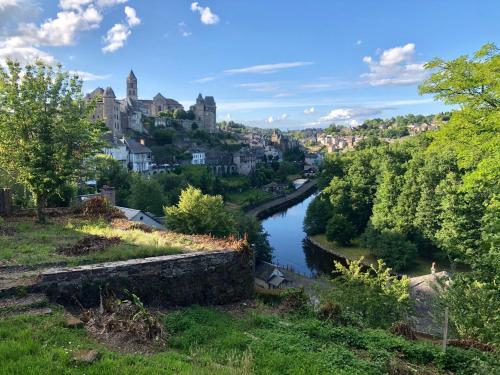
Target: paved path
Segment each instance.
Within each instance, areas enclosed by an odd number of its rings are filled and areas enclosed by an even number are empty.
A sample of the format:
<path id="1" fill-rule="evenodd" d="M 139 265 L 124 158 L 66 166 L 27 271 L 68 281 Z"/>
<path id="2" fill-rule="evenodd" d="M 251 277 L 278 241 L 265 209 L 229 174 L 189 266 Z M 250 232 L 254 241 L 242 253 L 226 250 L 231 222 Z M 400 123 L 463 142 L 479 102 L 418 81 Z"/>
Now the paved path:
<path id="1" fill-rule="evenodd" d="M 285 207 L 292 202 L 296 202 L 302 198 L 314 189 L 315 189 L 319 180 L 315 179 L 307 182 L 298 189 L 292 193 L 288 194 L 284 196 L 258 206 L 247 211 L 247 215 L 253 216 L 260 219 L 266 214 L 275 210 L 281 209 Z"/>

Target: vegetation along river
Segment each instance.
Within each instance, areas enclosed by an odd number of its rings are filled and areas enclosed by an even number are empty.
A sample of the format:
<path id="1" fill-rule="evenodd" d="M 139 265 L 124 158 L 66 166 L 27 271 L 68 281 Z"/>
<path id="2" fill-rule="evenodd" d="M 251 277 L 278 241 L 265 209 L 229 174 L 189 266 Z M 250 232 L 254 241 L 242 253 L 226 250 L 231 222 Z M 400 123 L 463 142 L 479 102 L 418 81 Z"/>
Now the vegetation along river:
<path id="1" fill-rule="evenodd" d="M 273 263 L 293 268 L 293 270 L 308 276 L 314 276 L 318 274 L 330 274 L 333 269 L 333 263 L 336 258 L 331 254 L 312 246 L 305 242 L 306 235 L 303 229 L 303 222 L 307 208 L 317 194 L 313 194 L 299 203 L 273 215 L 263 220 L 262 223 L 265 230 L 269 235 L 269 241 L 273 249 Z"/>

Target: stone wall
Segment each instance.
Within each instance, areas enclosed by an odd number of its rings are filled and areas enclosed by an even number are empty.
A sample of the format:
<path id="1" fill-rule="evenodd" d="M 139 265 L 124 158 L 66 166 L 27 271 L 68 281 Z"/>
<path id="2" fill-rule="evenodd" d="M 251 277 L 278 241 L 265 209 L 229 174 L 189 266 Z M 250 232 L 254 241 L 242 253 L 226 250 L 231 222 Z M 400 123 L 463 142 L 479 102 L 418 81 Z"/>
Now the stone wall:
<path id="1" fill-rule="evenodd" d="M 30 291 L 47 293 L 51 300 L 64 304 L 81 304 L 86 307 L 99 305 L 100 294 L 107 295 L 113 294 L 120 298 L 127 298 L 127 291 L 138 295 L 145 304 L 156 306 L 178 306 L 194 304 L 208 305 L 230 303 L 251 297 L 253 289 L 253 265 L 252 254 L 248 251 L 223 250 L 212 252 L 202 252 L 131 260 L 82 266 L 70 268 L 59 268 L 49 269 L 40 274 L 35 284 L 30 287 Z"/>

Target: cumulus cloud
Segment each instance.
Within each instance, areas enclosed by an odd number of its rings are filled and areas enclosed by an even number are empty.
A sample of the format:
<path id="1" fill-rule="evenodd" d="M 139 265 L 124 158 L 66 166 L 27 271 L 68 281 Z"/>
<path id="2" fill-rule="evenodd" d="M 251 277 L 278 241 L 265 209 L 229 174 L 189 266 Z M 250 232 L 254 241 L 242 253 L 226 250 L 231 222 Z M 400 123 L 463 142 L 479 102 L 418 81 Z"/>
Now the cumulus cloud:
<path id="1" fill-rule="evenodd" d="M 305 66 L 314 64 L 311 62 L 297 61 L 299 62 L 278 63 L 272 64 L 256 65 L 242 68 L 225 70 L 224 73 L 229 74 L 257 73 L 274 73 L 282 70 L 299 67 Z"/>
<path id="2" fill-rule="evenodd" d="M 313 107 L 309 107 L 311 108 L 307 108 L 304 110 L 304 114 L 309 115 L 314 113 L 315 112 L 315 108 Z"/>
<path id="3" fill-rule="evenodd" d="M 200 6 L 198 2 L 193 2 L 191 5 L 191 11 L 199 13 L 201 22 L 206 25 L 214 25 L 218 23 L 220 19 L 219 18 L 215 13 L 213 13 L 209 7 L 204 7 Z"/>
<path id="4" fill-rule="evenodd" d="M 124 10 L 127 18 L 127 22 L 130 27 L 133 27 L 138 25 L 142 22 L 141 21 L 137 16 L 136 11 L 134 8 L 127 6 L 126 6 Z"/>
<path id="5" fill-rule="evenodd" d="M 112 53 L 119 49 L 123 47 L 132 33 L 130 29 L 140 24 L 141 20 L 137 16 L 135 9 L 128 6 L 126 6 L 124 10 L 126 16 L 126 20 L 127 21 L 115 24 L 112 28 L 108 30 L 106 36 L 103 37 L 104 46 L 101 50 L 105 53 Z"/>
<path id="6" fill-rule="evenodd" d="M 368 65 L 370 72 L 366 73 L 361 76 L 367 83 L 374 86 L 391 85 L 405 85 L 418 83 L 425 79 L 427 74 L 424 68 L 424 63 L 413 63 L 415 51 L 415 44 L 409 43 L 405 45 L 381 51 L 380 57 L 378 61 L 370 56 L 363 57 L 363 62 Z"/>
<path id="7" fill-rule="evenodd" d="M 108 30 L 106 35 L 103 39 L 105 46 L 101 49 L 105 53 L 111 53 L 123 47 L 128 38 L 131 34 L 130 28 L 127 25 L 120 23 L 114 25 L 111 29 Z"/>
<path id="8" fill-rule="evenodd" d="M 99 28 L 103 19 L 103 9 L 123 3 L 127 0 L 60 0 L 58 4 L 60 11 L 53 17 L 47 19 L 39 24 L 32 22 L 31 14 L 36 14 L 40 10 L 31 0 L 0 0 L 0 33 L 7 36 L 0 41 L 0 65 L 4 66 L 7 58 L 13 58 L 23 63 L 28 63 L 38 59 L 51 63 L 55 62 L 55 58 L 41 49 L 45 46 L 66 46 L 75 44 L 80 33 L 85 31 Z M 140 21 L 134 12 L 128 12 L 127 17 L 128 22 L 135 25 Z M 2 22 L 5 15 L 11 23 L 15 21 L 17 25 L 15 29 L 7 27 L 8 22 Z M 112 35 L 107 35 L 106 39 L 112 40 Z"/>
<path id="9" fill-rule="evenodd" d="M 347 123 L 353 123 L 353 121 L 357 121 L 362 118 L 368 118 L 379 115 L 383 111 L 379 108 L 370 108 L 358 107 L 356 108 L 339 108 L 331 110 L 328 114 L 319 118 L 318 123 L 338 122 Z"/>

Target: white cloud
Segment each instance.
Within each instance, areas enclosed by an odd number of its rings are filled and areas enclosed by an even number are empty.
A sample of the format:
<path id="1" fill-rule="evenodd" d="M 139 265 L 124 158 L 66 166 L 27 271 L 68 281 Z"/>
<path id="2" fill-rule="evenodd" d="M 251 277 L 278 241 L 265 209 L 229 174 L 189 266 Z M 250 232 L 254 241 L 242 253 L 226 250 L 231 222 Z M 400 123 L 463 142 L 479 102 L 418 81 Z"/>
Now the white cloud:
<path id="1" fill-rule="evenodd" d="M 140 18 L 137 17 L 136 11 L 134 8 L 127 6 L 126 6 L 124 10 L 127 18 L 127 22 L 130 27 L 133 27 L 139 25 L 141 22 Z"/>
<path id="2" fill-rule="evenodd" d="M 314 113 L 315 112 L 315 108 L 313 107 L 309 107 L 311 108 L 307 108 L 304 110 L 304 114 L 309 115 Z"/>
<path id="3" fill-rule="evenodd" d="M 356 45 L 358 46 L 362 44 L 362 40 L 357 40 L 355 44 Z"/>
<path id="4" fill-rule="evenodd" d="M 195 83 L 206 83 L 212 81 L 213 81 L 217 78 L 213 76 L 206 76 L 208 77 L 204 77 L 193 81 Z"/>
<path id="5" fill-rule="evenodd" d="M 269 116 L 266 121 L 268 124 L 272 124 L 273 123 L 287 120 L 289 117 L 290 116 L 286 113 L 284 113 L 277 117 Z"/>
<path id="6" fill-rule="evenodd" d="M 103 8 L 108 7 L 112 7 L 116 5 L 123 4 L 127 2 L 127 0 L 97 0 L 97 5 Z"/>
<path id="7" fill-rule="evenodd" d="M 112 53 L 119 49 L 123 47 L 131 34 L 131 28 L 136 26 L 140 24 L 141 20 L 137 17 L 135 9 L 128 6 L 126 6 L 124 10 L 126 17 L 126 23 L 123 22 L 115 24 L 112 28 L 108 30 L 106 35 L 103 39 L 104 46 L 101 50 L 105 53 Z"/>
<path id="8" fill-rule="evenodd" d="M 272 64 L 256 65 L 248 67 L 235 69 L 229 69 L 224 71 L 224 73 L 229 74 L 254 73 L 274 73 L 278 71 L 293 68 L 305 66 L 314 64 L 313 62 L 309 62 L 297 61 L 299 62 L 280 63 Z"/>
<path id="9" fill-rule="evenodd" d="M 53 17 L 47 19 L 40 24 L 31 23 L 33 17 L 39 10 L 34 1 L 24 0 L 0 0 L 0 34 L 7 34 L 5 38 L 0 41 L 0 64 L 4 65 L 7 58 L 14 58 L 23 63 L 30 63 L 37 59 L 41 59 L 49 63 L 55 62 L 55 58 L 40 48 L 44 46 L 64 46 L 73 45 L 77 42 L 78 36 L 82 32 L 99 28 L 103 19 L 103 9 L 115 5 L 125 3 L 127 0 L 60 0 L 58 4 L 60 11 Z M 137 24 L 138 20 L 135 14 L 128 14 L 130 24 Z M 16 25 L 15 31 L 12 25 L 15 21 Z M 7 16 L 7 23 L 2 19 Z"/>
<path id="10" fill-rule="evenodd" d="M 204 7 L 200 6 L 198 2 L 193 2 L 191 5 L 191 11 L 195 12 L 199 12 L 201 22 L 206 25 L 214 25 L 218 23 L 220 19 L 219 18 L 215 13 L 213 13 L 209 7 Z"/>
<path id="11" fill-rule="evenodd" d="M 363 62 L 368 65 L 370 72 L 366 73 L 361 76 L 366 82 L 373 86 L 390 85 L 401 85 L 414 84 L 420 82 L 426 78 L 427 74 L 424 68 L 424 63 L 414 63 L 413 61 L 415 50 L 415 44 L 409 43 L 403 46 L 396 47 L 382 51 L 378 62 L 370 56 L 363 57 Z"/>
<path id="12" fill-rule="evenodd" d="M 279 84 L 276 82 L 257 82 L 253 83 L 246 83 L 238 84 L 237 87 L 245 88 L 251 91 L 258 92 L 274 92 L 279 90 L 280 88 Z"/>
<path id="13" fill-rule="evenodd" d="M 107 33 L 103 40 L 105 46 L 101 49 L 105 53 L 111 53 L 123 47 L 128 38 L 131 34 L 130 28 L 127 25 L 119 23 L 114 25 Z"/>
<path id="14" fill-rule="evenodd" d="M 108 74 L 106 75 L 97 75 L 89 72 L 81 71 L 70 71 L 70 73 L 78 76 L 84 81 L 96 81 L 109 79 L 112 76 Z"/>
<path id="15" fill-rule="evenodd" d="M 367 118 L 375 116 L 381 113 L 383 109 L 377 108 L 370 108 L 358 107 L 356 108 L 339 108 L 332 110 L 326 115 L 319 118 L 318 123 L 332 122 L 339 121 L 344 123 L 348 123 L 361 118 Z"/>
<path id="16" fill-rule="evenodd" d="M 192 31 L 191 33 L 187 28 L 187 24 L 183 21 L 182 21 L 178 23 L 179 29 L 179 34 L 183 37 L 187 37 L 192 35 Z"/>
<path id="17" fill-rule="evenodd" d="M 382 56 L 380 58 L 380 65 L 385 66 L 398 64 L 402 62 L 411 60 L 415 51 L 415 44 L 411 43 L 406 44 L 406 45 L 389 49 L 382 52 Z"/>

